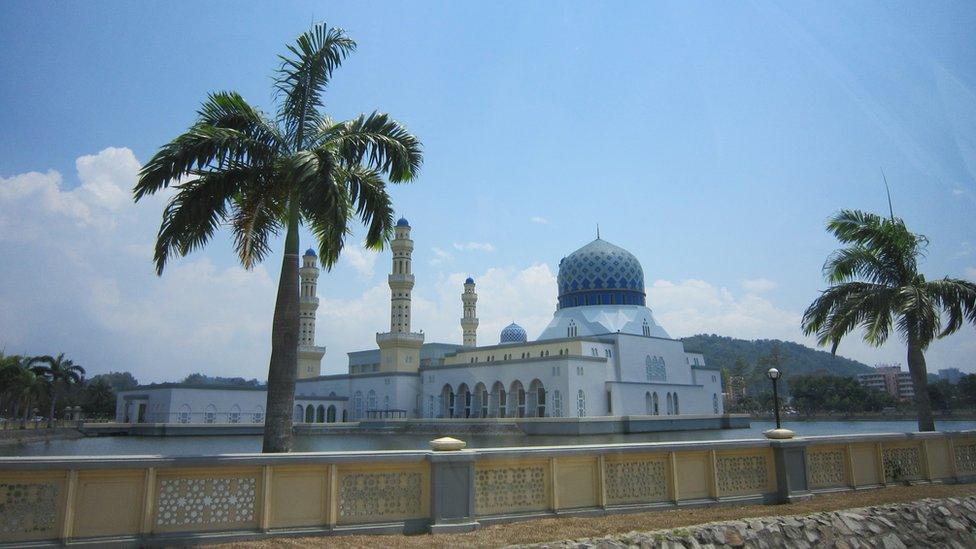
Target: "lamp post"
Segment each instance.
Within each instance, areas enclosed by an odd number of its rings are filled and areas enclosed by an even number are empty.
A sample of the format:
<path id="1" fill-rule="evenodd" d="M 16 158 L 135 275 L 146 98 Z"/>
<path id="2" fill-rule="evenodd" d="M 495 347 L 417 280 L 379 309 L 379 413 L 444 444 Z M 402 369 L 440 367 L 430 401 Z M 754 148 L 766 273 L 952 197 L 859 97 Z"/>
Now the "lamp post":
<path id="1" fill-rule="evenodd" d="M 774 410 L 776 429 L 781 429 L 781 424 L 779 410 L 778 385 L 778 380 L 781 374 L 777 368 L 770 368 L 767 372 L 767 376 L 771 379 L 773 388 Z"/>
<path id="2" fill-rule="evenodd" d="M 767 438 L 776 439 L 787 439 L 792 438 L 796 434 L 790 430 L 782 428 L 780 419 L 778 389 L 778 380 L 781 376 L 781 372 L 775 367 L 767 370 L 767 376 L 771 380 L 773 387 L 774 411 L 776 425 L 775 429 L 769 430 L 764 433 Z"/>

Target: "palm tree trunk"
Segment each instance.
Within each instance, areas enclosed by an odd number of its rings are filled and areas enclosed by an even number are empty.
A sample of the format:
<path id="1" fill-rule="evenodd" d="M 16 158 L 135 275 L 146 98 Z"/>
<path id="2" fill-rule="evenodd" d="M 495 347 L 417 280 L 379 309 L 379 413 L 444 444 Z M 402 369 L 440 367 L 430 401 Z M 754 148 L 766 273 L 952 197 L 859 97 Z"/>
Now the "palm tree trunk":
<path id="1" fill-rule="evenodd" d="M 935 427 L 927 385 L 927 374 L 926 365 L 922 348 L 915 341 L 909 341 L 908 346 L 908 364 L 912 379 L 914 388 L 919 431 L 934 431 Z"/>
<path id="2" fill-rule="evenodd" d="M 53 427 L 54 415 L 55 411 L 56 401 L 58 397 L 58 389 L 56 385 L 52 382 L 51 395 L 51 399 L 49 411 L 48 422 L 48 428 Z"/>
<path id="3" fill-rule="evenodd" d="M 263 448 L 264 453 L 290 452 L 292 431 L 292 412 L 298 363 L 299 306 L 299 261 L 298 204 L 296 199 L 292 199 L 289 209 L 289 219 L 272 327 L 272 348 L 269 368 Z"/>

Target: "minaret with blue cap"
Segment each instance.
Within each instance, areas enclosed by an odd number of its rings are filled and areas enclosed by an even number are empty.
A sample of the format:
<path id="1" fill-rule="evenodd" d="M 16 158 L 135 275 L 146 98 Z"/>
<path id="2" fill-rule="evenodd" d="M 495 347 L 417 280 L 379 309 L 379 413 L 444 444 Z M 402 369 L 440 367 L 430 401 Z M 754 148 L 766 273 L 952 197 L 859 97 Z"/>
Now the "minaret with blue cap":
<path id="1" fill-rule="evenodd" d="M 376 340 L 381 352 L 380 371 L 417 371 L 419 367 L 419 351 L 424 339 L 423 333 L 411 333 L 411 293 L 415 282 L 411 264 L 414 244 L 410 237 L 411 228 L 406 218 L 399 218 L 394 229 L 394 237 L 390 244 L 392 255 L 392 271 L 387 280 L 391 290 L 391 316 L 390 333 L 377 333 Z"/>
<path id="2" fill-rule="evenodd" d="M 462 296 L 463 314 L 460 322 L 463 334 L 463 345 L 466 347 L 476 347 L 477 341 L 477 330 L 479 323 L 476 313 L 476 305 L 478 297 L 476 291 L 475 281 L 469 276 L 464 283 Z"/>
<path id="3" fill-rule="evenodd" d="M 315 330 L 316 314 L 319 303 L 317 296 L 317 279 L 319 275 L 316 252 L 310 248 L 304 253 L 300 270 L 300 317 L 298 378 L 307 378 L 319 376 L 321 371 L 321 360 L 325 353 L 325 347 L 315 346 Z"/>

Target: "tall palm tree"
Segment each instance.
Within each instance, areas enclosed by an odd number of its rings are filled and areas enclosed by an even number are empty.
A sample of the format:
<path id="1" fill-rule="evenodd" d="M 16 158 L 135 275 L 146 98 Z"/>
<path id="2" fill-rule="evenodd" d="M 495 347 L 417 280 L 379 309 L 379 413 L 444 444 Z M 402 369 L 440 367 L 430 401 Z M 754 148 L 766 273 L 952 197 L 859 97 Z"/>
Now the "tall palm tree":
<path id="1" fill-rule="evenodd" d="M 299 226 L 306 225 L 316 238 L 321 262 L 327 270 L 338 260 L 353 218 L 358 218 L 367 228 L 365 246 L 380 249 L 393 231 L 393 208 L 385 184 L 411 181 L 423 162 L 420 142 L 389 115 L 375 112 L 338 123 L 322 112 L 325 91 L 333 72 L 357 45 L 340 29 L 317 24 L 288 47 L 277 73 L 275 88 L 280 101 L 274 121 L 233 92 L 212 93 L 199 111 L 196 122 L 184 133 L 162 147 L 143 168 L 133 193 L 136 201 L 173 184 L 177 191 L 165 209 L 155 248 L 156 273 L 161 274 L 172 254 L 183 256 L 207 243 L 221 224 L 230 225 L 241 264 L 249 269 L 269 255 L 272 238 L 285 231 L 284 251 L 274 313 L 263 448 L 266 453 L 290 451 L 299 326 Z"/>
<path id="2" fill-rule="evenodd" d="M 831 344 L 833 354 L 844 336 L 858 328 L 863 329 L 863 340 L 874 347 L 882 345 L 894 329 L 907 346 L 907 360 L 913 383 L 920 431 L 934 431 L 934 424 L 927 386 L 927 375 L 924 352 L 934 339 L 945 337 L 957 331 L 967 322 L 976 325 L 976 284 L 965 280 L 948 278 L 929 281 L 917 269 L 918 259 L 924 255 L 928 240 L 923 236 L 910 232 L 902 219 L 892 216 L 888 218 L 855 210 L 843 210 L 828 220 L 827 229 L 846 247 L 833 252 L 823 267 L 825 277 L 831 286 L 805 310 L 802 326 L 806 334 L 816 334 L 820 345 Z"/>
<path id="3" fill-rule="evenodd" d="M 39 375 L 23 364 L 14 371 L 12 377 L 12 381 L 10 385 L 10 392 L 14 399 L 14 418 L 19 415 L 20 406 L 23 405 L 23 413 L 21 417 L 21 428 L 25 427 L 26 423 L 30 416 L 33 402 L 41 397 L 48 388 L 48 384 L 42 375 Z"/>
<path id="4" fill-rule="evenodd" d="M 29 362 L 33 370 L 48 381 L 50 388 L 50 398 L 48 420 L 48 427 L 53 425 L 56 403 L 61 394 L 68 386 L 81 383 L 84 379 L 86 372 L 82 366 L 74 364 L 72 360 L 64 358 L 64 353 L 60 353 L 56 358 L 48 355 L 35 357 Z"/>

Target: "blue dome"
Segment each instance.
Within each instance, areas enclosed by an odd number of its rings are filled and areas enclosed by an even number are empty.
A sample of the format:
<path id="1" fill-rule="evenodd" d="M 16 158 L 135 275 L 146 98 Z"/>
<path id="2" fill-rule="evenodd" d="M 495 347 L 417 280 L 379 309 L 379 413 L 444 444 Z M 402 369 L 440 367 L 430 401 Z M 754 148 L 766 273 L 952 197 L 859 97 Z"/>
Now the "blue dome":
<path id="1" fill-rule="evenodd" d="M 598 238 L 560 261 L 557 280 L 559 293 L 559 308 L 592 305 L 645 305 L 644 274 L 640 263 L 630 252 Z"/>
<path id="2" fill-rule="evenodd" d="M 399 227 L 409 227 L 409 223 L 406 218 L 402 217 L 397 221 L 396 226 Z"/>
<path id="3" fill-rule="evenodd" d="M 527 341 L 527 335 L 524 329 L 520 326 L 514 323 L 511 323 L 502 330 L 500 336 L 500 344 L 511 343 L 523 343 Z"/>
<path id="4" fill-rule="evenodd" d="M 304 256 L 309 256 L 316 257 L 316 255 L 315 251 L 311 248 L 310 248 L 305 251 Z"/>
<path id="5" fill-rule="evenodd" d="M 474 284 L 474 280 L 472 277 L 468 277 L 465 281 L 465 284 Z"/>

